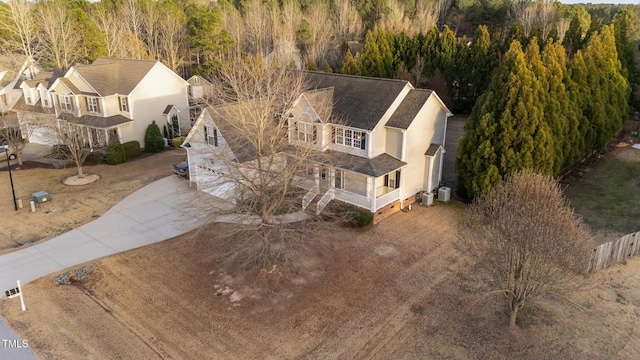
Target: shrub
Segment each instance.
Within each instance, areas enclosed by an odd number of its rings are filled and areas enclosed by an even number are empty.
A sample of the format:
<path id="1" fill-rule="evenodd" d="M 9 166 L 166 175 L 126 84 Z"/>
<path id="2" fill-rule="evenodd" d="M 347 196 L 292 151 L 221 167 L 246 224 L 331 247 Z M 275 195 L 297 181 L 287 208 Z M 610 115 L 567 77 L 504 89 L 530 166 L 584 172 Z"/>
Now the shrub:
<path id="1" fill-rule="evenodd" d="M 70 157 L 70 151 L 67 145 L 61 144 L 57 144 L 52 147 L 52 154 L 51 152 L 52 157 L 56 158 L 57 159 L 66 159 Z"/>
<path id="2" fill-rule="evenodd" d="M 184 141 L 184 137 L 177 137 L 173 139 L 172 139 L 171 143 L 173 147 L 178 148 L 182 145 Z"/>
<path id="3" fill-rule="evenodd" d="M 127 161 L 125 150 L 123 146 L 120 142 L 116 140 L 107 148 L 106 157 L 106 162 L 111 165 L 115 165 L 123 163 Z"/>
<path id="4" fill-rule="evenodd" d="M 157 124 L 153 121 L 147 128 L 145 134 L 145 149 L 147 152 L 156 153 L 162 151 L 164 148 L 164 140 L 162 136 L 161 132 Z"/>
<path id="5" fill-rule="evenodd" d="M 362 227 L 372 224 L 374 216 L 373 213 L 366 211 L 359 211 L 355 217 L 355 222 L 357 226 Z"/>
<path id="6" fill-rule="evenodd" d="M 142 152 L 139 141 L 130 141 L 123 144 L 122 144 L 125 154 L 126 160 L 130 160 L 141 155 L 143 153 Z"/>

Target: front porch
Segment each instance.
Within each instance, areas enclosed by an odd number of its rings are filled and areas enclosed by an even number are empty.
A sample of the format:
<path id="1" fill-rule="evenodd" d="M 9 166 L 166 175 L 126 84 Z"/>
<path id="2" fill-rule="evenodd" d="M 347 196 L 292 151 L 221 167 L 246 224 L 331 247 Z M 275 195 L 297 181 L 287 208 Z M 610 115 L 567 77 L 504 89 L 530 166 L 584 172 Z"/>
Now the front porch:
<path id="1" fill-rule="evenodd" d="M 301 170 L 296 180 L 298 186 L 308 191 L 302 202 L 302 208 L 305 209 L 319 196 L 315 211 L 318 215 L 331 200 L 336 199 L 374 213 L 388 205 L 401 200 L 401 186 L 404 163 L 397 161 L 398 169 L 394 166 L 383 168 L 386 172 L 379 174 L 365 174 L 328 165 L 317 164 L 311 164 L 306 168 Z"/>

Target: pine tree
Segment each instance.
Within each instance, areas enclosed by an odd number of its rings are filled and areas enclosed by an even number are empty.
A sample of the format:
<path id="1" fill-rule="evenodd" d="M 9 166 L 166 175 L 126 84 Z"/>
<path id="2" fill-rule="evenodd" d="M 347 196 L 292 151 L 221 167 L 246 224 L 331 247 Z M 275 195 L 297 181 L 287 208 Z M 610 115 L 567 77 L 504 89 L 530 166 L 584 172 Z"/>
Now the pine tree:
<path id="1" fill-rule="evenodd" d="M 347 50 L 345 57 L 343 60 L 340 70 L 340 73 L 344 74 L 353 75 L 361 75 L 360 67 L 358 62 L 352 55 L 350 50 Z"/>
<path id="2" fill-rule="evenodd" d="M 438 68 L 439 54 L 438 46 L 439 36 L 440 36 L 437 27 L 433 26 L 427 33 L 424 37 L 421 48 L 420 49 L 421 57 L 424 61 L 423 74 L 428 77 L 433 75 Z"/>
<path id="3" fill-rule="evenodd" d="M 548 126 L 544 121 L 541 94 L 541 86 L 534 73 L 527 65 L 524 53 L 519 42 L 514 41 L 511 46 L 485 94 L 477 102 L 465 126 L 465 133 L 460 142 L 456 162 L 456 166 L 461 194 L 473 197 L 486 194 L 488 190 L 508 175 L 519 169 L 536 169 L 551 175 L 553 168 L 553 153 L 552 140 Z"/>
<path id="4" fill-rule="evenodd" d="M 570 57 L 578 50 L 582 48 L 583 31 L 580 24 L 580 20 L 577 15 L 574 15 L 571 20 L 569 28 L 565 34 L 563 44 Z"/>
<path id="5" fill-rule="evenodd" d="M 570 107 L 568 111 L 570 119 L 574 121 L 569 123 L 568 136 L 566 140 L 566 144 L 568 151 L 565 157 L 567 166 L 573 166 L 578 164 L 587 152 L 585 142 L 588 130 L 589 124 L 588 120 L 584 112 L 586 103 L 588 100 L 590 92 L 587 83 L 587 68 L 581 50 L 578 50 L 569 63 L 568 68 L 568 76 L 566 80 L 566 86 Z"/>

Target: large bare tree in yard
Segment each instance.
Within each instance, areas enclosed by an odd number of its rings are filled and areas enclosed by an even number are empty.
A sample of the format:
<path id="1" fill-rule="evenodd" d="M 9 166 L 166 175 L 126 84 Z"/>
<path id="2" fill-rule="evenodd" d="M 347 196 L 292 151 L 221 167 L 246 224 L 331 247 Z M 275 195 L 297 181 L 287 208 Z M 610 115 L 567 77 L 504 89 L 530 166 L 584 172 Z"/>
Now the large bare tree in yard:
<path id="1" fill-rule="evenodd" d="M 289 141 L 290 130 L 288 111 L 307 87 L 302 73 L 281 68 L 269 68 L 258 55 L 222 68 L 214 82 L 215 95 L 212 99 L 213 106 L 209 109 L 216 128 L 208 130 L 207 136 L 211 145 L 211 157 L 216 176 L 212 178 L 210 186 L 219 189 L 228 189 L 236 201 L 235 212 L 254 219 L 250 224 L 238 225 L 227 238 L 232 247 L 227 249 L 228 259 L 241 263 L 246 267 L 256 267 L 269 270 L 273 265 L 286 263 L 289 254 L 301 238 L 296 226 L 280 220 L 278 215 L 300 211 L 303 190 L 296 185 L 297 175 L 315 151 L 313 142 L 298 141 L 298 146 L 292 146 Z M 322 110 L 322 114 L 330 114 Z"/>
<path id="2" fill-rule="evenodd" d="M 469 222 L 462 232 L 461 241 L 468 253 L 486 273 L 487 285 L 495 291 L 504 295 L 508 302 L 510 313 L 509 328 L 515 328 L 518 312 L 530 300 L 538 296 L 549 294 L 555 294 L 578 289 L 582 284 L 589 264 L 590 248 L 590 235 L 564 199 L 559 185 L 547 176 L 531 171 L 522 171 L 514 174 L 491 190 L 486 196 L 475 201 L 470 208 Z"/>
<path id="3" fill-rule="evenodd" d="M 73 161 L 76 166 L 78 173 L 77 177 L 81 178 L 85 176 L 83 169 L 83 164 L 89 154 L 92 150 L 88 145 L 86 140 L 88 135 L 85 128 L 75 124 L 69 123 L 61 123 L 57 130 L 57 135 L 60 142 L 66 146 L 66 153 L 64 154 L 68 160 Z"/>

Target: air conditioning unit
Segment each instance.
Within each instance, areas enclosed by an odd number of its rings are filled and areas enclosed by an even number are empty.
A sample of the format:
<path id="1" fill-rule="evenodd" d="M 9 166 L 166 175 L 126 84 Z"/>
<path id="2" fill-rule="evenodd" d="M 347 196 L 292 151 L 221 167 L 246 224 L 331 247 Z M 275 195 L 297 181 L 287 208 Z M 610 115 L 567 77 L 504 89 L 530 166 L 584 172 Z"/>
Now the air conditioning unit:
<path id="1" fill-rule="evenodd" d="M 430 192 L 424 192 L 422 196 L 422 204 L 428 206 L 434 205 L 433 204 L 434 198 L 434 194 Z"/>
<path id="2" fill-rule="evenodd" d="M 449 187 L 443 187 L 440 187 L 438 191 L 438 201 L 447 202 L 450 200 L 450 196 L 451 190 Z"/>

